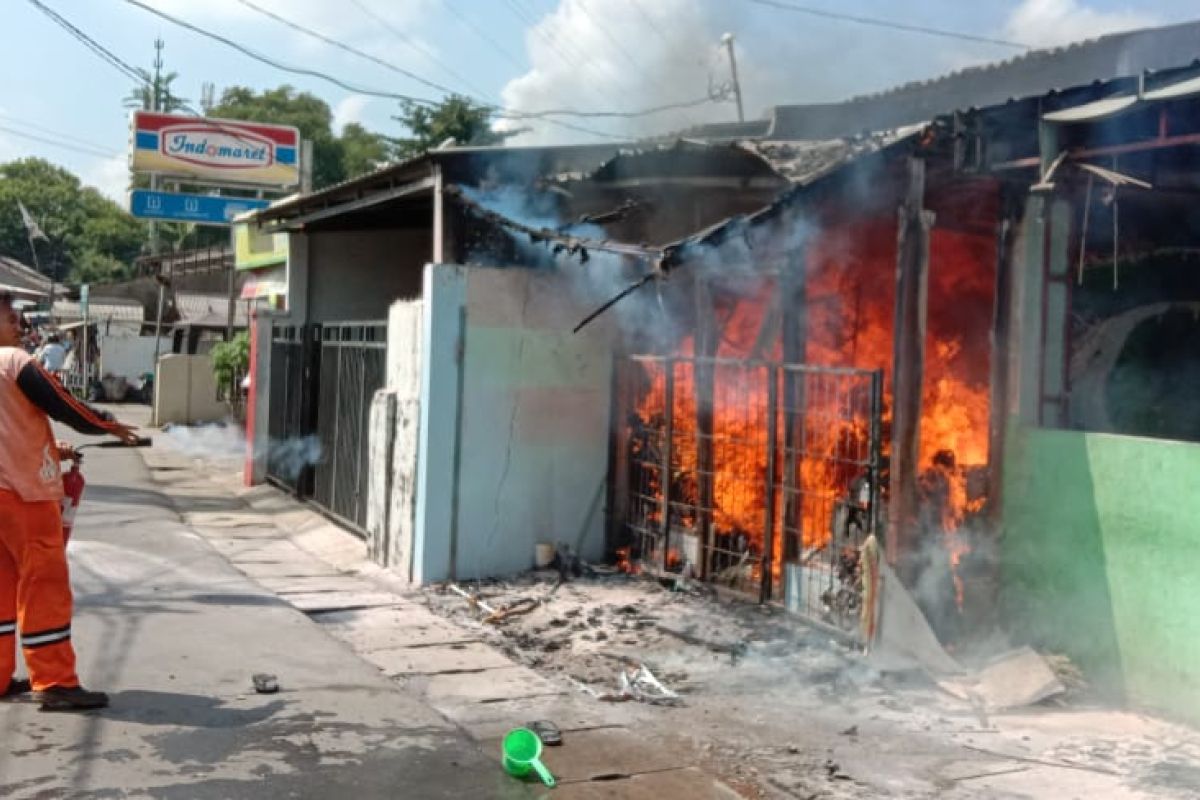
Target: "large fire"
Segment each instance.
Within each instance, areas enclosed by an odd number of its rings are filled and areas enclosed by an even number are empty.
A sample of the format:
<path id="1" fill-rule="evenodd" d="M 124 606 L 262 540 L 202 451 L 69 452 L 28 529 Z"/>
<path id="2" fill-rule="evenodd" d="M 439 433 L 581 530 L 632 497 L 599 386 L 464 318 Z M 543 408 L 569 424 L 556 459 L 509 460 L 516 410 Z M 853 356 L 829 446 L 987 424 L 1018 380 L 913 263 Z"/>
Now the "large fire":
<path id="1" fill-rule="evenodd" d="M 746 359 L 781 360 L 780 336 L 762 336 L 778 293 L 775 279 L 764 277 L 752 285 L 715 286 L 717 319 L 721 334 L 716 355 L 736 362 L 714 368 L 712 507 L 701 509 L 696 387 L 693 365 L 684 361 L 674 366 L 672 490 L 676 525 L 704 536 L 695 526 L 706 513 L 717 536 L 744 535 L 754 554 L 764 553 L 768 455 L 768 369 Z M 984 500 L 968 491 L 968 473 L 988 463 L 990 331 L 995 256 L 992 238 L 935 229 L 932 237 L 920 455 L 921 470 L 942 476 L 948 488 L 938 495 L 936 513 L 951 561 L 956 569 L 967 547 L 958 531 Z M 896 246 L 896 217 L 888 214 L 862 220 L 827 221 L 806 247 L 804 363 L 884 371 L 888 388 L 893 359 Z M 794 536 L 802 554 L 829 544 L 831 498 L 845 496 L 856 475 L 835 457 L 847 448 L 866 448 L 869 419 L 845 413 L 843 397 L 803 390 L 803 450 L 793 482 L 785 481 L 782 450 L 787 422 L 782 411 L 778 417 L 774 482 L 794 484 L 799 501 L 791 511 L 796 517 L 785 520 L 786 499 L 777 492 L 772 537 L 778 565 L 786 536 Z M 660 370 L 637 405 L 637 414 L 647 424 L 664 410 L 665 379 Z M 884 391 L 882 446 L 887 452 L 891 405 L 889 388 Z M 696 354 L 693 337 L 682 340 L 676 354 L 685 358 Z M 961 604 L 962 584 L 955 585 Z"/>

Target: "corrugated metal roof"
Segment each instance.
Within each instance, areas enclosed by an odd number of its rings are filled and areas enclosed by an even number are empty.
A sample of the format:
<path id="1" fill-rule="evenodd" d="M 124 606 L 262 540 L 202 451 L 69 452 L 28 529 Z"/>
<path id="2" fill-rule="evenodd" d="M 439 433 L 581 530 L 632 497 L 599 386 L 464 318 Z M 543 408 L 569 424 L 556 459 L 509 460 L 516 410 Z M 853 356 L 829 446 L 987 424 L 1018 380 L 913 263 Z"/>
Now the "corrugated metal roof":
<path id="1" fill-rule="evenodd" d="M 876 152 L 915 135 L 926 127 L 924 123 L 893 130 L 871 133 L 860 136 L 818 141 L 782 141 L 768 140 L 742 142 L 742 147 L 758 155 L 773 166 L 775 171 L 786 178 L 794 184 L 807 185 L 866 155 Z"/>
<path id="2" fill-rule="evenodd" d="M 144 308 L 138 301 L 126 301 L 119 299 L 91 299 L 89 303 L 88 315 L 90 320 L 97 322 L 109 321 L 126 322 L 142 322 L 144 318 Z M 53 307 L 53 316 L 60 321 L 82 320 L 82 310 L 79 302 L 68 300 L 56 300 Z"/>
<path id="3" fill-rule="evenodd" d="M 229 296 L 218 294 L 175 292 L 175 307 L 181 317 L 176 324 L 200 327 L 224 327 L 228 324 Z M 235 315 L 234 320 L 235 327 L 245 327 L 247 323 L 245 304 L 241 302 L 234 302 Z"/>
<path id="4" fill-rule="evenodd" d="M 0 256 L 0 286 L 0 290 L 25 297 L 39 297 L 48 296 L 51 283 L 49 279 L 28 266 L 13 258 Z"/>

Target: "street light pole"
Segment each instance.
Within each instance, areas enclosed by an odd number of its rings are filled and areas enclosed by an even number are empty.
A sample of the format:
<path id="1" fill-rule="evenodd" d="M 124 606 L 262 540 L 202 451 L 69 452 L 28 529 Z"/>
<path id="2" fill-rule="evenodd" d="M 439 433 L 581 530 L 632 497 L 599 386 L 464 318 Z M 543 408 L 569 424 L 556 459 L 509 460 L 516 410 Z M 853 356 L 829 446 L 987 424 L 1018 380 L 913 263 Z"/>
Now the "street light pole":
<path id="1" fill-rule="evenodd" d="M 738 75 L 734 46 L 734 36 L 730 33 L 725 33 L 721 40 L 727 51 L 731 70 L 733 89 L 736 101 L 739 122 L 744 122 L 744 116 L 742 96 Z"/>

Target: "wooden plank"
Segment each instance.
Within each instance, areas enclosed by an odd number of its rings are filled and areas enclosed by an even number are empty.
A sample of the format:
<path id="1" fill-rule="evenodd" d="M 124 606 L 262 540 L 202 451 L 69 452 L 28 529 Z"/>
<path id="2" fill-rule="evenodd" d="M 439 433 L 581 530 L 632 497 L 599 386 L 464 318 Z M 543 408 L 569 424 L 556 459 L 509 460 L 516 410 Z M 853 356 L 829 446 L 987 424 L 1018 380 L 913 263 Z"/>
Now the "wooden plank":
<path id="1" fill-rule="evenodd" d="M 783 484 L 784 497 L 782 527 L 784 532 L 782 554 L 785 563 L 799 560 L 802 540 L 799 486 L 800 455 L 803 445 L 805 388 L 803 372 L 785 370 L 783 378 L 784 449 Z M 797 248 L 788 257 L 782 276 L 782 356 L 784 364 L 803 364 L 806 354 L 808 321 L 806 287 L 807 258 L 804 248 Z"/>
<path id="2" fill-rule="evenodd" d="M 930 232 L 934 222 L 934 213 L 924 209 L 925 179 L 925 161 L 912 157 L 909 161 L 909 183 L 906 197 L 899 211 L 893 379 L 893 436 L 890 474 L 891 492 L 887 541 L 887 557 L 904 578 L 908 578 L 907 560 L 916 553 L 920 429 L 926 333 Z"/>
<path id="3" fill-rule="evenodd" d="M 715 532 L 712 525 L 712 511 L 714 500 L 713 474 L 715 468 L 713 447 L 715 384 L 715 369 L 711 361 L 702 360 L 715 358 L 721 334 L 711 286 L 705 278 L 698 276 L 694 283 L 695 325 L 695 361 L 693 379 L 697 460 L 696 474 L 697 488 L 697 532 L 704 544 L 706 551 L 701 569 L 705 578 L 711 574 Z"/>

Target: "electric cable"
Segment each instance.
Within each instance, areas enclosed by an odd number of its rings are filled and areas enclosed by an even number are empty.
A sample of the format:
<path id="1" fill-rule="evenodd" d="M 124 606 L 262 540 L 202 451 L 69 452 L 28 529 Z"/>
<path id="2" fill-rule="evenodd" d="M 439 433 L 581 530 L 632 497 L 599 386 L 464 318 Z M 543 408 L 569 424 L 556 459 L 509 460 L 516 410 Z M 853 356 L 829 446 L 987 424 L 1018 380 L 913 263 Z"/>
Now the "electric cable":
<path id="1" fill-rule="evenodd" d="M 476 86 L 443 60 L 434 52 L 403 32 L 384 17 L 370 8 L 363 0 L 349 0 L 352 4 L 412 50 L 424 56 L 465 87 L 476 94 L 482 96 L 487 94 Z"/>
<path id="2" fill-rule="evenodd" d="M 748 2 L 763 6 L 835 20 L 851 22 L 864 25 L 965 41 L 995 45 L 1026 50 L 1035 49 L 1030 45 L 1008 40 L 954 31 L 832 11 L 778 0 L 746 0 Z"/>
<path id="3" fill-rule="evenodd" d="M 120 158 L 123 154 L 112 151 L 101 150 L 99 146 L 81 146 L 65 142 L 52 140 L 41 136 L 4 125 L 0 125 L 0 132 L 31 140 L 43 144 L 99 158 Z"/>
<path id="4" fill-rule="evenodd" d="M 526 65 L 522 63 L 493 37 L 471 20 L 469 16 L 457 8 L 451 0 L 445 0 L 443 6 L 480 38 L 489 44 L 519 70 L 526 70 Z"/>

